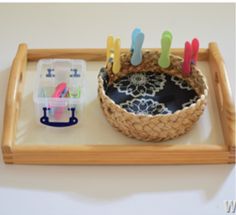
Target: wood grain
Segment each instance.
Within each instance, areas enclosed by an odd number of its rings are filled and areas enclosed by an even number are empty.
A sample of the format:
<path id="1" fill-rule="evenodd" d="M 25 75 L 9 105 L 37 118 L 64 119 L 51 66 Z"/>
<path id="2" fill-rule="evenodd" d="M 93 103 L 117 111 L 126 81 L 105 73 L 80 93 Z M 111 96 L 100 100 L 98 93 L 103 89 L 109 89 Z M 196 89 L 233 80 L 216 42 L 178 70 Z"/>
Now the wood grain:
<path id="1" fill-rule="evenodd" d="M 210 70 L 212 74 L 214 82 L 214 87 L 219 115 L 221 122 L 221 124 L 225 141 L 228 146 L 231 153 L 230 154 L 230 160 L 235 162 L 235 108 L 231 92 L 229 81 L 227 77 L 227 73 L 223 58 L 222 57 L 216 43 L 210 43 L 209 46 L 209 60 Z"/>
<path id="2" fill-rule="evenodd" d="M 89 49 L 85 48 L 87 49 L 29 49 L 28 52 L 28 61 L 36 61 L 43 58 L 63 58 L 78 59 L 82 59 L 88 61 L 106 61 L 106 49 L 99 48 L 95 49 Z M 200 49 L 199 52 L 199 57 L 198 55 L 199 60 L 206 61 L 208 58 L 208 49 Z M 183 55 L 183 49 L 179 48 L 173 48 L 172 50 L 171 48 L 171 53 L 182 57 Z M 160 49 L 152 48 L 147 48 L 142 50 L 159 50 L 160 52 Z M 130 50 L 126 48 L 127 49 L 121 49 L 121 52 L 127 52 Z"/>
<path id="3" fill-rule="evenodd" d="M 141 164 L 202 164 L 206 163 L 210 164 L 223 163 L 228 163 L 228 153 L 224 145 L 206 145 L 202 144 L 196 145 L 186 145 L 182 144 L 179 146 L 175 145 L 155 144 L 133 145 L 111 145 L 113 146 L 106 145 L 74 146 L 76 145 L 58 146 L 43 146 L 41 145 L 35 146 L 31 144 L 27 146 L 21 145 L 15 147 L 15 154 L 13 151 L 13 163 L 49 164 L 117 164 L 121 165 L 126 164 L 134 165 Z"/>
<path id="4" fill-rule="evenodd" d="M 13 62 L 10 73 L 8 85 L 6 98 L 5 105 L 4 124 L 3 128 L 2 145 L 2 150 L 4 155 L 10 157 L 11 157 L 13 145 L 15 140 L 15 137 L 16 123 L 19 111 L 21 96 L 23 81 L 23 74 L 25 71 L 27 59 L 27 45 L 25 44 L 20 44 L 16 55 L 13 61 Z"/>

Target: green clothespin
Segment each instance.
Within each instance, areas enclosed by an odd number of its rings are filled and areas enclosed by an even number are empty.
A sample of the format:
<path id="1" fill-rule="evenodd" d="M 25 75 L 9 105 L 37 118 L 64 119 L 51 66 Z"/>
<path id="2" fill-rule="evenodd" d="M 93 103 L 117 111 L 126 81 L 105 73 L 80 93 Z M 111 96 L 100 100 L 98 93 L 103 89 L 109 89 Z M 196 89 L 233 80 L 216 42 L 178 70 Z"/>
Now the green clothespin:
<path id="1" fill-rule="evenodd" d="M 79 88 L 76 92 L 72 91 L 69 91 L 69 97 L 72 98 L 80 98 L 80 97 L 81 92 Z"/>
<path id="2" fill-rule="evenodd" d="M 164 33 L 163 31 L 161 42 L 161 53 L 160 57 L 158 61 L 159 66 L 163 68 L 168 68 L 170 65 L 170 56 L 169 58 L 171 44 L 172 40 L 172 36 L 171 32 L 167 31 L 165 31 Z"/>

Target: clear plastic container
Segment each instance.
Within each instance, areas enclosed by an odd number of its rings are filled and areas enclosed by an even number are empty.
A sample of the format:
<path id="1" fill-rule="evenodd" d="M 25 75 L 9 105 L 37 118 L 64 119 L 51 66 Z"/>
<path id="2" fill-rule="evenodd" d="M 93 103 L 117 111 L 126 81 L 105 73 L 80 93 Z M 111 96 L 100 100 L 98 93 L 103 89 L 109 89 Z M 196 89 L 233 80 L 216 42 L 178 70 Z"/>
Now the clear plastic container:
<path id="1" fill-rule="evenodd" d="M 48 126 L 57 127 L 66 127 L 78 124 L 80 121 L 83 101 L 83 86 L 84 74 L 86 70 L 86 65 L 85 61 L 81 60 L 59 59 L 46 59 L 44 60 L 40 60 L 37 65 L 37 71 L 35 87 L 33 95 L 35 106 L 36 115 L 37 121 L 44 125 Z"/>

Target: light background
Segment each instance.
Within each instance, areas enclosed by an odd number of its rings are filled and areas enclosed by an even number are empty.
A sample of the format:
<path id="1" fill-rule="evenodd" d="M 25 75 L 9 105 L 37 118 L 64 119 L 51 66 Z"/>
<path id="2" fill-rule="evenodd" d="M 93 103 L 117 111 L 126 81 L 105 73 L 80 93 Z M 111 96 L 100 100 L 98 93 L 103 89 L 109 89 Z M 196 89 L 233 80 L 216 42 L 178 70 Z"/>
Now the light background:
<path id="1" fill-rule="evenodd" d="M 0 214 L 116 214 L 195 214 L 220 215 L 224 214 L 224 207 L 223 200 L 235 198 L 235 170 L 233 165 L 177 166 L 43 166 L 7 166 L 0 162 Z M 121 38 L 122 47 L 130 47 L 131 33 L 134 27 L 140 26 L 145 34 L 144 47 L 160 47 L 160 39 L 162 31 L 168 29 L 172 31 L 174 39 L 172 47 L 183 47 L 185 41 L 197 36 L 200 40 L 202 47 L 207 47 L 209 41 L 216 41 L 224 57 L 232 90 L 235 96 L 235 6 L 231 4 L 30 4 L 26 5 L 12 4 L 0 4 L 0 131 L 2 131 L 2 124 L 5 95 L 10 66 L 19 42 L 26 42 L 30 48 L 71 48 L 94 47 L 105 47 L 106 35 L 112 34 Z"/>

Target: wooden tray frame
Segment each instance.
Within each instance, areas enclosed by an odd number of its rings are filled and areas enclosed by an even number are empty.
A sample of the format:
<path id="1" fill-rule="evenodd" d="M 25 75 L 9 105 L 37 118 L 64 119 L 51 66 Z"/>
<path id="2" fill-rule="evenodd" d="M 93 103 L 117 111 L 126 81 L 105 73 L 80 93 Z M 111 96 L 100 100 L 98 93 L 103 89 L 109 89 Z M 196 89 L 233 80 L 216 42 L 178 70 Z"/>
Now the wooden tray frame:
<path id="1" fill-rule="evenodd" d="M 227 77 L 227 73 L 224 62 L 216 43 L 209 43 L 208 49 L 200 49 L 199 54 L 199 60 L 209 62 L 210 69 L 214 82 L 214 88 L 221 125 L 225 144 L 214 145 L 210 144 L 187 145 L 183 143 L 179 145 L 162 143 L 158 144 L 153 144 L 145 143 L 141 145 L 77 145 L 65 145 L 61 146 L 57 145 L 35 145 L 27 146 L 15 144 L 16 128 L 20 107 L 21 99 L 27 62 L 36 61 L 42 58 L 78 58 L 90 61 L 105 61 L 105 49 L 28 49 L 26 44 L 20 44 L 12 65 L 9 80 L 6 98 L 2 142 L 1 147 L 2 149 L 4 162 L 8 164 L 104 164 L 208 164 L 235 163 L 235 110 L 233 101 L 231 95 L 230 86 Z M 172 53 L 181 56 L 183 55 L 183 49 L 172 49 Z M 124 49 L 121 51 L 128 51 L 128 49 Z"/>

